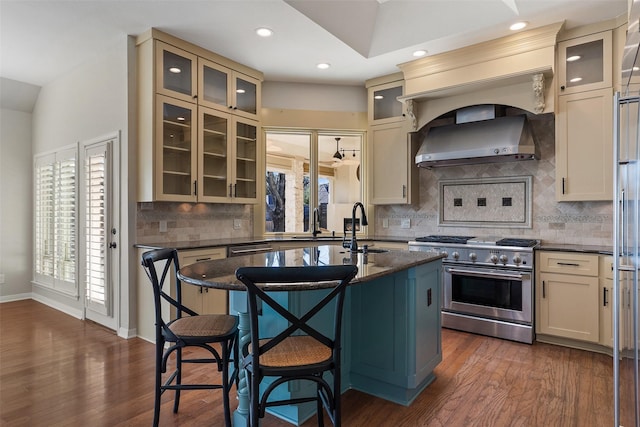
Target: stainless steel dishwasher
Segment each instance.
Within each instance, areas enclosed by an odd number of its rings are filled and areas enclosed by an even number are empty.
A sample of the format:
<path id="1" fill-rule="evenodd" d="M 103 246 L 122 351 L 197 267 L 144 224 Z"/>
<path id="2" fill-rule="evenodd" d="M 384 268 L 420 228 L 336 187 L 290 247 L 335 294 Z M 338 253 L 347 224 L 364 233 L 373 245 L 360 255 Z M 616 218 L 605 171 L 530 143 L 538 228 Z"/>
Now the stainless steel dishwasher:
<path id="1" fill-rule="evenodd" d="M 229 246 L 227 256 L 232 257 L 247 255 L 272 251 L 273 249 L 270 244 L 264 243 L 249 243 L 233 246 Z"/>

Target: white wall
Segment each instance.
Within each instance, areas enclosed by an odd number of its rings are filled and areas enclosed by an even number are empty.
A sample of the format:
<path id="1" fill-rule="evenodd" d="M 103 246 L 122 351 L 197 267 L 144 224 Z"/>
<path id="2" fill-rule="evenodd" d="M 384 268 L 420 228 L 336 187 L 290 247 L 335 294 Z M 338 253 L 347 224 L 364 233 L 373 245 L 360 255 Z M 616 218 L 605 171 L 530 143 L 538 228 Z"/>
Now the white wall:
<path id="1" fill-rule="evenodd" d="M 32 237 L 32 168 L 33 160 L 31 144 L 32 113 L 7 109 L 1 109 L 0 114 L 0 274 L 4 274 L 5 284 L 0 283 L 0 302 L 18 299 L 29 298 L 31 293 Z"/>
<path id="2" fill-rule="evenodd" d="M 262 108 L 278 108 L 296 110 L 333 111 L 356 112 L 367 112 L 367 91 L 364 85 L 360 86 L 351 86 L 272 82 L 262 82 Z"/>
<path id="3" fill-rule="evenodd" d="M 109 49 L 96 53 L 96 57 L 50 83 L 42 87 L 33 114 L 33 154 L 50 151 L 72 143 L 86 141 L 119 131 L 121 135 L 121 227 L 119 239 L 121 270 L 125 272 L 119 279 L 121 302 L 124 309 L 120 316 L 120 328 L 127 330 L 135 326 L 128 299 L 136 296 L 129 290 L 128 265 L 134 251 L 128 234 L 131 224 L 135 224 L 135 211 L 131 215 L 128 199 L 130 191 L 129 186 L 135 186 L 135 179 L 129 179 L 129 128 L 130 93 L 132 89 L 128 77 L 136 74 L 132 71 L 135 64 L 131 60 L 131 42 L 126 36 Z M 74 315 L 83 315 L 83 300 L 71 298 L 34 285 L 33 290 L 34 298 Z"/>

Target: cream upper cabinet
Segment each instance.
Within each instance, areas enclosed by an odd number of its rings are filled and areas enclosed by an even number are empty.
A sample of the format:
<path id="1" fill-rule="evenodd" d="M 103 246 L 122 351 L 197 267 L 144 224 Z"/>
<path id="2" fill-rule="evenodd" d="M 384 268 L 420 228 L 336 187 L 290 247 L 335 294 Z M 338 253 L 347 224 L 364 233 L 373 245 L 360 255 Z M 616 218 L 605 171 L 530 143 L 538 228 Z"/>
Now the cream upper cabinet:
<path id="1" fill-rule="evenodd" d="M 197 62 L 197 56 L 184 50 L 160 41 L 156 41 L 155 46 L 156 51 L 155 56 L 156 63 L 155 67 L 156 73 L 156 93 L 169 96 L 189 102 L 196 102 L 197 96 L 197 79 L 198 75 Z"/>
<path id="2" fill-rule="evenodd" d="M 368 97 L 369 142 L 370 186 L 370 203 L 375 205 L 400 204 L 410 204 L 417 200 L 419 176 L 417 167 L 414 160 L 417 149 L 416 142 L 409 138 L 410 125 L 405 116 L 404 104 L 396 99 L 404 94 L 404 82 L 401 75 L 396 74 L 367 81 Z"/>
<path id="3" fill-rule="evenodd" d="M 587 201 L 612 200 L 613 193 L 613 116 L 612 112 L 613 98 L 612 88 L 591 91 L 559 96 L 556 114 L 556 201 Z"/>
<path id="4" fill-rule="evenodd" d="M 370 186 L 371 190 L 370 199 L 370 204 L 409 204 L 417 200 L 418 176 L 418 170 L 413 160 L 417 149 L 415 142 L 410 138 L 404 121 L 380 125 L 370 126 L 371 172 Z"/>
<path id="5" fill-rule="evenodd" d="M 257 164 L 260 153 L 259 134 L 260 124 L 258 120 L 260 109 L 261 73 L 156 30 L 152 30 L 137 39 L 138 92 L 138 201 L 257 203 Z"/>
<path id="6" fill-rule="evenodd" d="M 198 63 L 200 77 L 198 81 L 198 101 L 200 105 L 228 112 L 247 118 L 257 120 L 260 112 L 258 107 L 261 103 L 261 84 L 259 80 L 235 71 L 205 59 L 199 58 Z"/>
<path id="7" fill-rule="evenodd" d="M 373 86 L 368 88 L 368 120 L 370 125 L 376 125 L 401 121 L 404 119 L 404 105 L 397 98 L 403 96 L 404 86 L 404 82 L 401 80 Z"/>
<path id="8" fill-rule="evenodd" d="M 250 203 L 256 203 L 257 197 L 257 164 L 259 127 L 257 122 L 237 117 L 233 115 L 215 110 L 201 107 L 199 113 L 198 150 L 201 154 L 198 158 L 198 200 L 205 202 Z"/>
<path id="9" fill-rule="evenodd" d="M 157 95 L 156 100 L 156 110 L 162 117 L 156 121 L 156 134 L 158 138 L 158 142 L 155 148 L 155 200 L 196 202 L 197 140 L 196 135 L 197 109 L 193 104 L 165 96 Z"/>
<path id="10" fill-rule="evenodd" d="M 536 333 L 585 341 L 599 344 L 600 338 L 599 311 L 599 260 L 597 255 L 549 251 L 538 251 L 536 263 Z"/>
<path id="11" fill-rule="evenodd" d="M 612 87 L 612 31 L 606 31 L 558 43 L 558 81 L 559 95 L 562 95 Z"/>
<path id="12" fill-rule="evenodd" d="M 612 31 L 605 31 L 558 43 L 558 99 L 556 111 L 556 201 L 593 201 L 612 200 L 613 182 L 613 116 L 612 111 L 613 93 Z"/>

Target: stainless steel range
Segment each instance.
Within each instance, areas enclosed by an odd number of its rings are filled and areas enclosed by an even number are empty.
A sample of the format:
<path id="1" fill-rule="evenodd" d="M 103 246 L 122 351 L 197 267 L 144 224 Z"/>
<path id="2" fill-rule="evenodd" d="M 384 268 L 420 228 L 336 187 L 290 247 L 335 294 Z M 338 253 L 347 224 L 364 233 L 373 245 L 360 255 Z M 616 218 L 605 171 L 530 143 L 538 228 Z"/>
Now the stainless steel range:
<path id="1" fill-rule="evenodd" d="M 541 242 L 533 239 L 525 239 L 430 235 L 409 242 L 409 250 L 433 252 L 446 255 L 443 259 L 444 275 L 444 283 L 442 307 L 442 326 L 531 344 L 534 339 L 533 310 L 534 258 L 534 249 Z"/>

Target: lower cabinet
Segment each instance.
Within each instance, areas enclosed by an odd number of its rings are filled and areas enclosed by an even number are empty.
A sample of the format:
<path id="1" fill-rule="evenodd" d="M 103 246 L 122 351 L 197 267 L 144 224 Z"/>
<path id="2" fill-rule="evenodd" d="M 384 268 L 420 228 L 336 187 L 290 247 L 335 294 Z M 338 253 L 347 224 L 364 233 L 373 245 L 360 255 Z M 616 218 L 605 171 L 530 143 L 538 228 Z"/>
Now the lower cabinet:
<path id="1" fill-rule="evenodd" d="M 587 342 L 613 348 L 613 287 L 612 256 L 572 252 L 538 251 L 537 257 L 536 300 L 536 332 L 543 335 Z"/>
<path id="2" fill-rule="evenodd" d="M 184 305 L 190 308 L 199 314 L 228 314 L 228 302 L 227 291 L 218 289 L 214 289 L 186 284 L 182 283 L 182 300 Z M 226 247 L 214 248 L 178 251 L 180 267 L 202 261 L 226 258 Z"/>
<path id="3" fill-rule="evenodd" d="M 440 300 L 441 262 L 425 264 L 363 285 L 351 287 L 351 383 L 353 388 L 402 404 L 408 405 L 434 378 L 432 374 L 434 368 L 442 359 L 440 325 Z"/>

